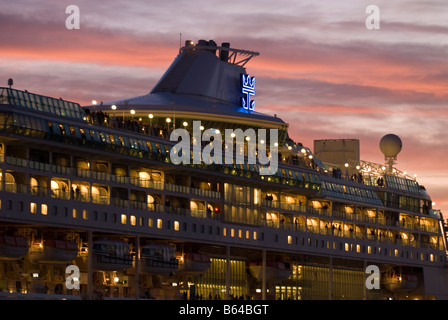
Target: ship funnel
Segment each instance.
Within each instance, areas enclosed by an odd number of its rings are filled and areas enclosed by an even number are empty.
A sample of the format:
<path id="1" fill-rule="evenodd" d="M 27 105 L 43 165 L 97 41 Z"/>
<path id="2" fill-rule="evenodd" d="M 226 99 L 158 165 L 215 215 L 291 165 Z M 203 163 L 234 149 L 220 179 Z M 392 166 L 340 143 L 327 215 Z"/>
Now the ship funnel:
<path id="1" fill-rule="evenodd" d="M 220 52 L 220 60 L 223 61 L 227 62 L 229 57 L 229 51 L 225 50 L 226 49 L 221 49 Z M 230 48 L 230 44 L 231 43 L 225 42 L 220 46 L 223 48 Z"/>

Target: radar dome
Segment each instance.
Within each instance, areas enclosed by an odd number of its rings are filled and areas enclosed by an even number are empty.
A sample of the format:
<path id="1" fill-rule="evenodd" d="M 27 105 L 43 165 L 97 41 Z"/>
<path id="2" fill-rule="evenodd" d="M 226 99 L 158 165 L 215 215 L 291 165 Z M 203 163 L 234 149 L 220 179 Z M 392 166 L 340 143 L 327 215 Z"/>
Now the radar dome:
<path id="1" fill-rule="evenodd" d="M 393 134 L 387 134 L 381 139 L 380 144 L 380 148 L 381 152 L 386 156 L 384 157 L 396 157 L 401 150 L 402 148 L 402 142 L 400 138 L 397 135 Z"/>

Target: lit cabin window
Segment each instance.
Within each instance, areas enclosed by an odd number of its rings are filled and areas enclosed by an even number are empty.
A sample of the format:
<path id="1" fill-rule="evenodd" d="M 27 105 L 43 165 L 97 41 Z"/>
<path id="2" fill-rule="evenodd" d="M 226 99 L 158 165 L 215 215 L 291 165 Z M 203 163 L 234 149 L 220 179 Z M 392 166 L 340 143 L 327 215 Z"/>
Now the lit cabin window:
<path id="1" fill-rule="evenodd" d="M 157 219 L 157 228 L 160 229 L 161 229 L 163 224 L 162 219 Z"/>
<path id="2" fill-rule="evenodd" d="M 121 222 L 122 224 L 126 224 L 126 222 L 127 218 L 125 214 L 122 214 L 121 217 Z"/>
<path id="3" fill-rule="evenodd" d="M 137 225 L 136 224 L 136 217 L 133 215 L 131 215 L 130 218 L 130 224 L 133 226 Z"/>
<path id="4" fill-rule="evenodd" d="M 88 211 L 84 209 L 83 212 L 83 219 L 86 220 L 88 219 Z"/>
<path id="5" fill-rule="evenodd" d="M 174 229 L 175 231 L 179 231 L 179 221 L 174 221 Z"/>
<path id="6" fill-rule="evenodd" d="M 291 245 L 292 243 L 292 236 L 289 235 L 288 238 L 288 244 Z"/>
<path id="7" fill-rule="evenodd" d="M 43 215 L 47 215 L 47 212 L 48 208 L 46 204 L 42 204 L 41 207 L 41 214 Z"/>
<path id="8" fill-rule="evenodd" d="M 73 218 L 77 218 L 77 209 L 74 208 L 72 212 Z"/>
<path id="9" fill-rule="evenodd" d="M 37 207 L 36 203 L 30 203 L 30 212 L 32 213 L 36 213 L 37 209 Z"/>

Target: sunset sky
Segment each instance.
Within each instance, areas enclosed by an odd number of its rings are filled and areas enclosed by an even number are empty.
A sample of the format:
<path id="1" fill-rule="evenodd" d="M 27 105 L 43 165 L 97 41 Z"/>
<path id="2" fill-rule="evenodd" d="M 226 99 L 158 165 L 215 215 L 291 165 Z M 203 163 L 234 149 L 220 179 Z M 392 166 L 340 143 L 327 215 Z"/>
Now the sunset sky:
<path id="1" fill-rule="evenodd" d="M 404 149 L 398 156 L 398 169 L 418 175 L 417 180 L 426 187 L 436 205 L 448 217 L 448 5 L 446 0 L 348 1 L 257 0 L 219 1 L 210 0 L 128 1 L 47 0 L 43 1 L 20 0 L 4 1 L 0 15 L 0 86 L 6 86 L 8 78 L 14 78 L 14 88 L 88 104 L 93 99 L 104 101 L 141 95 L 149 92 L 177 55 L 182 33 L 182 45 L 186 40 L 213 39 L 218 43 L 229 42 L 233 48 L 256 51 L 261 54 L 246 65 L 248 74 L 256 77 L 256 111 L 278 116 L 290 124 L 290 137 L 313 149 L 313 140 L 339 138 L 361 139 L 361 159 L 380 163 L 384 161 L 378 145 L 383 135 L 393 133 L 401 137 Z M 373 4 L 380 9 L 380 30 L 366 29 L 366 7 Z M 80 8 L 80 29 L 67 30 L 65 22 L 69 14 L 64 12 L 70 4 Z"/>

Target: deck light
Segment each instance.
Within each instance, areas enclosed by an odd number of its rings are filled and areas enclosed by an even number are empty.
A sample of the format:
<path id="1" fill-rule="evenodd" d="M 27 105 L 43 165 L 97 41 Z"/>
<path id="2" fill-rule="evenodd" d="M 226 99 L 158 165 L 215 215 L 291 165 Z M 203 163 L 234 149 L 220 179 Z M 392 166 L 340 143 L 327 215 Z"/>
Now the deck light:
<path id="1" fill-rule="evenodd" d="M 117 108 L 117 106 L 116 105 L 112 105 L 111 108 L 112 110 L 116 110 Z"/>

